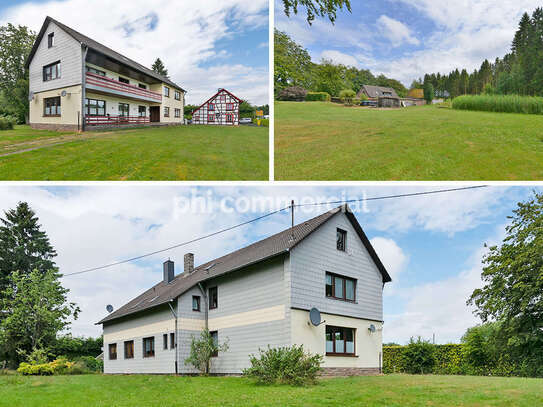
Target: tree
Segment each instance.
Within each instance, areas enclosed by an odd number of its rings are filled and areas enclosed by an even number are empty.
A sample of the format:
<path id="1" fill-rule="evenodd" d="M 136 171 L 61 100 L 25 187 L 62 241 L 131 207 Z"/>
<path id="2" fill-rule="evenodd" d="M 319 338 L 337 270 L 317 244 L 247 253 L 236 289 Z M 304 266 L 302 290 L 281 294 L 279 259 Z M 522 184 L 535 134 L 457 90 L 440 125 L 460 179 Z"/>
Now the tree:
<path id="1" fill-rule="evenodd" d="M 336 65 L 330 60 L 324 60 L 315 68 L 315 90 L 318 92 L 326 92 L 332 96 L 337 97 L 342 89 L 349 87 L 351 87 L 350 84 L 346 83 L 345 74 L 346 67 L 343 65 Z"/>
<path id="2" fill-rule="evenodd" d="M 229 349 L 228 340 L 222 344 L 215 342 L 215 340 L 207 328 L 200 333 L 200 338 L 192 337 L 189 357 L 185 359 L 185 364 L 193 366 L 203 374 L 208 374 L 210 370 L 210 366 L 211 358 L 221 352 L 225 352 Z"/>
<path id="3" fill-rule="evenodd" d="M 0 218 L 0 293 L 4 291 L 9 284 L 9 277 L 13 272 L 18 271 L 23 275 L 28 275 L 35 269 L 40 273 L 44 274 L 56 266 L 52 259 L 57 256 L 56 252 L 50 243 L 47 234 L 42 230 L 34 211 L 29 206 L 27 202 L 20 202 L 15 209 L 12 209 L 5 212 L 5 218 Z"/>
<path id="4" fill-rule="evenodd" d="M 163 63 L 160 58 L 157 58 L 153 64 L 152 66 L 152 70 L 157 73 L 165 77 L 168 77 L 168 71 L 165 67 Z"/>
<path id="5" fill-rule="evenodd" d="M 423 340 L 420 336 L 418 339 L 411 338 L 408 344 L 405 348 L 404 353 L 406 372 L 414 374 L 426 374 L 431 373 L 435 363 L 435 347 L 430 342 Z"/>
<path id="6" fill-rule="evenodd" d="M 307 20 L 310 26 L 316 17 L 324 17 L 329 19 L 333 23 L 335 22 L 337 15 L 337 11 L 344 8 L 351 12 L 351 7 L 350 0 L 283 0 L 284 10 L 285 14 L 290 18 L 291 13 L 298 14 L 298 10 L 300 6 L 305 8 L 307 12 Z"/>
<path id="7" fill-rule="evenodd" d="M 29 110 L 28 93 L 28 71 L 25 67 L 25 63 L 29 55 L 36 38 L 36 34 L 24 26 L 15 26 L 9 23 L 7 25 L 0 28 L 0 98 L 2 101 L 2 110 L 6 113 L 16 116 L 20 123 L 24 123 L 28 115 Z"/>
<path id="8" fill-rule="evenodd" d="M 55 342 L 57 334 L 69 327 L 71 318 L 77 319 L 80 309 L 73 303 L 67 302 L 68 289 L 63 288 L 59 280 L 61 274 L 54 268 L 44 273 L 38 270 L 34 270 L 28 274 L 16 271 L 10 275 L 8 287 L 3 293 L 0 306 L 4 313 L 4 317 L 0 323 L 0 347 L 11 362 L 18 362 L 22 352 L 28 354 L 39 348 L 47 349 Z"/>
<path id="9" fill-rule="evenodd" d="M 433 100 L 434 96 L 434 87 L 430 82 L 426 82 L 424 86 L 424 98 L 428 104 L 431 104 Z"/>
<path id="10" fill-rule="evenodd" d="M 474 290 L 466 304 L 476 306 L 475 313 L 483 322 L 496 321 L 502 323 L 502 334 L 507 337 L 511 352 L 520 360 L 535 369 L 541 369 L 539 374 L 543 374 L 543 256 L 543 194 L 535 194 L 529 201 L 519 203 L 510 218 L 511 222 L 506 228 L 506 235 L 500 246 L 491 246 L 483 259 L 482 279 L 485 286 Z"/>
<path id="11" fill-rule="evenodd" d="M 255 114 L 255 108 L 249 103 L 247 101 L 243 101 L 239 106 L 239 111 L 240 117 L 249 117 L 253 118 Z"/>
<path id="12" fill-rule="evenodd" d="M 356 96 L 356 93 L 351 89 L 345 89 L 340 92 L 339 96 L 341 100 L 344 104 L 349 106 L 353 104 L 353 101 Z"/>
<path id="13" fill-rule="evenodd" d="M 311 58 L 307 50 L 302 47 L 292 40 L 287 34 L 276 29 L 274 32 L 274 82 L 276 96 L 283 89 L 294 86 L 299 86 L 305 88 L 310 88 L 310 73 L 312 69 Z"/>

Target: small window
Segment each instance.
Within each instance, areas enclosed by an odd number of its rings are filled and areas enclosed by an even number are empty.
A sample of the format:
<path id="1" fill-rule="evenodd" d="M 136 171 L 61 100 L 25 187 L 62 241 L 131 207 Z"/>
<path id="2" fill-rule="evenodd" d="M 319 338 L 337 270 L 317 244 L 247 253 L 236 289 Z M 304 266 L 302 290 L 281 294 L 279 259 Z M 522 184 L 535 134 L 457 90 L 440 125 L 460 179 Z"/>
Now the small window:
<path id="1" fill-rule="evenodd" d="M 111 344 L 110 343 L 108 347 L 109 351 L 109 360 L 116 360 L 117 358 L 117 344 L 115 343 Z"/>
<path id="2" fill-rule="evenodd" d="M 139 117 L 146 117 L 146 114 L 147 110 L 146 106 L 139 106 L 138 109 Z"/>
<path id="3" fill-rule="evenodd" d="M 208 122 L 214 122 L 215 120 L 215 115 L 211 113 L 209 113 L 208 116 Z"/>
<path id="4" fill-rule="evenodd" d="M 208 106 L 208 110 L 213 111 L 215 110 L 215 105 L 213 103 L 209 103 Z"/>
<path id="5" fill-rule="evenodd" d="M 342 356 L 346 355 L 355 356 L 355 329 L 342 327 L 326 326 L 326 355 L 337 356 Z"/>
<path id="6" fill-rule="evenodd" d="M 227 103 L 226 105 L 226 109 L 227 111 L 231 111 L 235 110 L 233 108 L 234 105 L 231 103 Z"/>
<path id="7" fill-rule="evenodd" d="M 170 333 L 170 349 L 174 349 L 176 347 L 175 338 L 175 333 Z"/>
<path id="8" fill-rule="evenodd" d="M 176 118 L 180 118 L 181 114 L 181 110 L 176 108 L 175 111 L 175 116 Z"/>
<path id="9" fill-rule="evenodd" d="M 155 356 L 154 337 L 143 338 L 143 356 L 144 358 L 153 357 Z"/>
<path id="10" fill-rule="evenodd" d="M 337 250 L 344 251 L 346 250 L 346 242 L 347 232 L 344 230 L 337 228 Z"/>
<path id="11" fill-rule="evenodd" d="M 214 309 L 218 307 L 218 291 L 217 287 L 211 287 L 213 288 L 209 288 L 208 294 L 209 298 L 209 309 Z"/>
<path id="12" fill-rule="evenodd" d="M 165 86 L 164 87 L 164 95 L 165 97 L 169 97 L 170 95 L 170 88 Z"/>
<path id="13" fill-rule="evenodd" d="M 200 296 L 193 296 L 192 299 L 192 310 L 195 311 L 200 311 Z"/>
<path id="14" fill-rule="evenodd" d="M 103 71 L 90 67 L 87 66 L 86 69 L 87 72 L 100 76 L 105 77 L 106 75 L 107 74 Z"/>
<path id="15" fill-rule="evenodd" d="M 54 117 L 61 116 L 61 97 L 59 96 L 60 97 L 45 98 L 44 101 L 44 116 Z"/>
<path id="16" fill-rule="evenodd" d="M 355 301 L 356 297 L 356 280 L 351 278 L 341 276 L 330 273 L 326 273 L 325 293 L 326 297 L 353 302 Z"/>
<path id="17" fill-rule="evenodd" d="M 226 95 L 224 94 L 223 93 L 220 97 L 220 101 L 222 102 L 226 102 Z"/>
<path id="18" fill-rule="evenodd" d="M 49 81 L 53 80 L 58 79 L 61 77 L 61 67 L 60 61 L 56 62 L 43 67 L 43 81 Z"/>
<path id="19" fill-rule="evenodd" d="M 130 341 L 125 341 L 124 344 L 124 355 L 125 359 L 133 359 L 134 357 L 134 341 L 132 340 Z"/>
<path id="20" fill-rule="evenodd" d="M 164 117 L 169 117 L 170 112 L 170 108 L 168 107 L 164 107 Z"/>
<path id="21" fill-rule="evenodd" d="M 119 76 L 118 81 L 122 83 L 128 84 L 130 83 L 129 79 L 123 78 L 124 77 L 120 77 Z"/>
<path id="22" fill-rule="evenodd" d="M 163 334 L 163 349 L 166 350 L 168 349 L 168 334 Z"/>
<path id="23" fill-rule="evenodd" d="M 231 114 L 227 114 L 226 117 L 226 122 L 229 123 L 233 123 L 233 115 Z"/>
<path id="24" fill-rule="evenodd" d="M 212 331 L 211 330 L 210 335 L 213 340 L 213 342 L 215 346 L 218 346 L 218 331 Z M 211 354 L 212 357 L 216 357 L 218 356 L 218 352 L 217 351 Z"/>
<path id="25" fill-rule="evenodd" d="M 138 84 L 138 87 L 142 89 L 147 89 L 147 86 L 144 84 Z"/>
<path id="26" fill-rule="evenodd" d="M 54 45 L 54 32 L 48 35 L 48 48 L 52 48 Z"/>
<path id="27" fill-rule="evenodd" d="M 174 96 L 176 100 L 181 100 L 181 94 L 180 92 L 176 90 L 174 93 Z"/>

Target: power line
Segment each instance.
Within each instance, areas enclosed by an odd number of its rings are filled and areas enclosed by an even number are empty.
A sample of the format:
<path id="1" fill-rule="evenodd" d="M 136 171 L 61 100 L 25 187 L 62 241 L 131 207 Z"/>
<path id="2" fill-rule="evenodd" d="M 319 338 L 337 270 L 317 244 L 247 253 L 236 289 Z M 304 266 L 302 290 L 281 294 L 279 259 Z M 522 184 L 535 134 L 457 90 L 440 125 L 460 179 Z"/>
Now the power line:
<path id="1" fill-rule="evenodd" d="M 187 245 L 240 227 L 257 221 L 289 209 L 297 207 L 308 206 L 334 205 L 365 201 L 370 201 L 399 198 L 435 194 L 482 188 L 488 187 L 486 184 L 479 186 L 475 186 L 454 188 L 419 192 L 403 194 L 365 198 L 338 201 L 334 201 L 305 204 L 293 204 L 252 219 L 218 231 L 187 241 L 162 249 L 120 261 L 107 264 L 102 266 L 86 269 L 76 272 L 64 274 L 63 277 L 77 275 L 100 270 L 127 263 L 131 262 L 157 254 Z"/>

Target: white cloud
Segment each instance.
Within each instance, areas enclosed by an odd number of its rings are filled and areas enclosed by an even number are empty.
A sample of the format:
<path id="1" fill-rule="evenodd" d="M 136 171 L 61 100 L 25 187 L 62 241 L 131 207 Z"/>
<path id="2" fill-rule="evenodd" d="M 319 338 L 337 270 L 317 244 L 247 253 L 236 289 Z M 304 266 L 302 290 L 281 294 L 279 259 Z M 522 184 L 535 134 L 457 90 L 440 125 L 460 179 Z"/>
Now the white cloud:
<path id="1" fill-rule="evenodd" d="M 203 102 L 221 87 L 227 88 L 240 97 L 258 104 L 268 103 L 267 67 L 260 69 L 245 65 L 242 60 L 237 64 L 216 64 L 216 60 L 225 57 L 223 50 L 216 48 L 218 41 L 235 37 L 239 31 L 265 27 L 268 22 L 268 0 L 234 0 L 227 3 L 219 0 L 207 0 L 203 3 L 193 2 L 178 2 L 166 0 L 138 0 L 115 2 L 100 0 L 90 2 L 83 0 L 28 2 L 4 10 L 0 16 L 0 25 L 8 22 L 25 25 L 36 31 L 40 29 L 46 14 L 115 50 L 149 67 L 158 56 L 164 61 L 172 80 L 187 90 L 187 102 L 194 104 Z M 156 23 L 154 30 L 149 26 Z M 260 80 L 255 82 L 255 75 Z"/>
<path id="2" fill-rule="evenodd" d="M 404 271 L 408 263 L 408 257 L 401 247 L 399 247 L 395 241 L 391 239 L 382 237 L 376 237 L 371 239 L 371 243 L 392 279 L 392 285 L 396 285 L 398 282 L 400 273 Z M 390 284 L 386 287 L 390 288 Z"/>
<path id="3" fill-rule="evenodd" d="M 385 15 L 381 15 L 377 21 L 377 26 L 379 31 L 381 35 L 388 39 L 394 47 L 398 47 L 404 43 L 415 45 L 419 45 L 420 41 L 415 37 L 410 29 L 406 25 L 399 21 L 389 17 Z"/>
<path id="4" fill-rule="evenodd" d="M 337 64 L 342 64 L 348 66 L 360 67 L 359 61 L 354 57 L 350 55 L 334 50 L 324 50 L 321 54 L 321 59 L 331 60 Z"/>

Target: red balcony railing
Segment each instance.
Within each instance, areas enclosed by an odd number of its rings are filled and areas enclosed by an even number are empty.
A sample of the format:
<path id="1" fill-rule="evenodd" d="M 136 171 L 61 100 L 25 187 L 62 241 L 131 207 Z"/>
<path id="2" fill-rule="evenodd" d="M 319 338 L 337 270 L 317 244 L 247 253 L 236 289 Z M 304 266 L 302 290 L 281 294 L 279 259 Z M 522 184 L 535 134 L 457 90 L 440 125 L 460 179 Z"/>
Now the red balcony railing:
<path id="1" fill-rule="evenodd" d="M 106 90 L 111 90 L 124 92 L 133 95 L 153 100 L 153 101 L 160 102 L 162 101 L 162 94 L 145 89 L 143 89 L 133 85 L 127 84 L 105 77 L 90 72 L 86 72 L 86 80 L 87 84 L 97 86 Z"/>
<path id="2" fill-rule="evenodd" d="M 85 121 L 86 125 L 91 126 L 117 126 L 139 124 L 146 124 L 150 123 L 150 118 L 142 116 L 86 116 Z"/>

